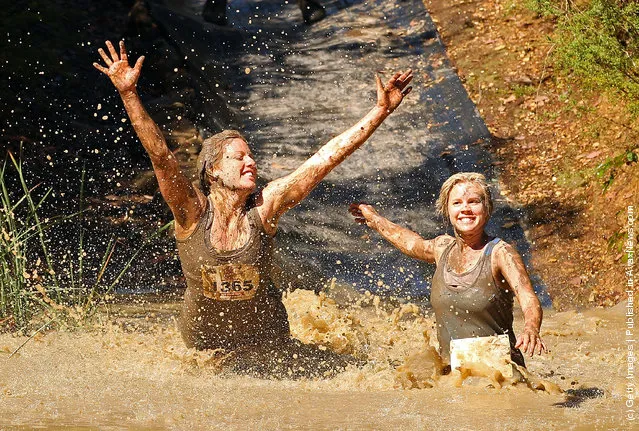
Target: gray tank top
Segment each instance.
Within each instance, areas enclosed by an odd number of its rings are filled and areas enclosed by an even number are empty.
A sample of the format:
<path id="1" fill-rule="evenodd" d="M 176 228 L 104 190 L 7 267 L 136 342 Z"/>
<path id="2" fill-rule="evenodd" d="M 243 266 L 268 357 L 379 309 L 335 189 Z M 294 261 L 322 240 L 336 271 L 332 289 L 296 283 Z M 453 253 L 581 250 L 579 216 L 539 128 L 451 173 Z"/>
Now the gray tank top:
<path id="1" fill-rule="evenodd" d="M 523 354 L 515 348 L 516 338 L 512 327 L 513 321 L 513 293 L 498 286 L 493 277 L 491 266 L 491 257 L 493 248 L 501 239 L 495 238 L 486 245 L 482 254 L 473 268 L 459 275 L 448 266 L 448 259 L 455 242 L 448 246 L 442 254 L 432 281 L 431 294 L 431 303 L 434 309 L 441 353 L 445 360 L 450 361 L 450 340 L 455 339 L 490 336 L 504 334 L 509 335 L 512 361 L 524 367 Z"/>
<path id="2" fill-rule="evenodd" d="M 223 348 L 231 350 L 253 344 L 275 343 L 290 337 L 290 333 L 286 310 L 281 300 L 281 292 L 276 288 L 271 280 L 273 244 L 273 238 L 265 232 L 256 207 L 251 208 L 248 213 L 250 233 L 247 243 L 237 250 L 225 251 L 215 250 L 211 243 L 211 228 L 214 216 L 211 203 L 207 200 L 207 206 L 194 232 L 186 239 L 177 241 L 178 253 L 187 284 L 179 326 L 186 346 L 200 349 Z"/>

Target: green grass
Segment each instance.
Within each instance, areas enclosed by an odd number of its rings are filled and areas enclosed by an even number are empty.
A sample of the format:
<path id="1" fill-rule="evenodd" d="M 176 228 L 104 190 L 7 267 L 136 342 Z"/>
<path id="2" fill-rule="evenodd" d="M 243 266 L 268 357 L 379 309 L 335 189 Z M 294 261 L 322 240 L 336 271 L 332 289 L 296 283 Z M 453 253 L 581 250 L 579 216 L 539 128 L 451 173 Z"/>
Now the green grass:
<path id="1" fill-rule="evenodd" d="M 536 87 L 532 85 L 527 85 L 515 84 L 511 86 L 511 90 L 516 97 L 522 97 L 531 96 L 536 93 Z"/>
<path id="2" fill-rule="evenodd" d="M 88 267 L 85 250 L 86 234 L 83 224 L 85 211 L 82 207 L 84 198 L 84 169 L 82 173 L 80 196 L 80 209 L 78 213 L 41 220 L 39 210 L 53 190 L 47 189 L 37 201 L 33 198 L 35 187 L 28 187 L 21 163 L 9 152 L 0 173 L 0 327 L 23 330 L 41 322 L 43 318 L 65 324 L 81 324 L 94 315 L 100 305 L 104 303 L 143 249 L 173 224 L 168 223 L 142 239 L 141 244 L 119 268 L 113 268 L 112 262 L 118 240 L 113 235 L 108 242 L 97 267 Z M 47 244 L 47 230 L 55 224 L 72 221 L 80 226 L 75 250 L 51 249 Z M 20 185 L 19 193 L 11 192 L 10 185 L 16 182 Z M 68 262 L 68 267 L 62 268 L 58 262 Z"/>
<path id="3" fill-rule="evenodd" d="M 9 160 L 5 160 L 0 173 L 0 199 L 1 203 L 0 214 L 0 267 L 2 271 L 0 275 L 0 320 L 6 322 L 10 321 L 17 326 L 23 326 L 31 319 L 33 307 L 37 305 L 47 308 L 47 302 L 33 293 L 40 285 L 34 285 L 40 278 L 36 270 L 32 273 L 27 257 L 30 247 L 34 242 L 46 247 L 42 239 L 43 232 L 47 225 L 39 221 L 37 213 L 40 206 L 52 191 L 48 189 L 40 201 L 35 202 L 32 197 L 32 190 L 27 185 L 24 178 L 21 165 L 10 153 Z M 22 192 L 17 199 L 9 191 L 7 181 L 8 171 L 12 166 L 15 170 Z M 56 280 L 53 272 L 52 280 Z"/>

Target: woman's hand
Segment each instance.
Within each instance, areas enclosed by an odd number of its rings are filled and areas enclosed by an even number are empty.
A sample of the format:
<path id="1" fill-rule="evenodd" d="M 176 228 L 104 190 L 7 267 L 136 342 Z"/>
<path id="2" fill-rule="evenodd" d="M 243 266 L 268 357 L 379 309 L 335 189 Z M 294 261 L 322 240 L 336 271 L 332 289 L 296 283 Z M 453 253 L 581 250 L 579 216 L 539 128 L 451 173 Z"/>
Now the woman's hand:
<path id="1" fill-rule="evenodd" d="M 370 205 L 362 203 L 352 203 L 349 207 L 349 211 L 355 220 L 358 224 L 367 225 L 372 222 L 373 218 L 379 215 L 375 209 Z"/>
<path id="2" fill-rule="evenodd" d="M 539 356 L 543 352 L 548 353 L 547 347 L 541 338 L 537 330 L 529 326 L 525 326 L 522 333 L 517 337 L 516 348 L 521 348 L 523 354 L 528 354 L 532 357 L 536 352 Z"/>
<path id="3" fill-rule="evenodd" d="M 143 55 L 138 59 L 134 67 L 129 66 L 126 50 L 123 40 L 119 45 L 120 50 L 119 55 L 110 41 L 106 41 L 107 53 L 102 49 L 97 50 L 107 67 L 93 62 L 94 67 L 109 77 L 121 96 L 123 103 L 132 125 L 144 148 L 151 159 L 161 193 L 172 212 L 176 222 L 176 237 L 185 237 L 197 224 L 203 211 L 206 207 L 206 197 L 194 187 L 190 180 L 181 171 L 178 162 L 168 147 L 162 132 L 143 106 L 136 90 L 136 86 L 144 59 Z"/>
<path id="4" fill-rule="evenodd" d="M 543 312 L 540 302 L 536 295 L 522 259 L 514 247 L 502 241 L 500 241 L 495 248 L 493 254 L 493 262 L 498 270 L 500 275 L 497 279 L 503 279 L 507 284 L 505 288 L 509 287 L 514 293 L 522 309 L 524 317 L 524 328 L 521 334 L 517 338 L 515 346 L 517 348 L 522 347 L 523 353 L 532 356 L 536 353 L 540 354 L 548 351 L 539 334 L 543 317 Z"/>
<path id="5" fill-rule="evenodd" d="M 377 106 L 384 108 L 387 113 L 389 114 L 395 110 L 400 104 L 405 96 L 410 93 L 412 87 L 408 85 L 413 77 L 411 68 L 404 73 L 398 72 L 393 75 L 384 87 L 379 75 L 376 74 L 377 94 Z"/>
<path id="6" fill-rule="evenodd" d="M 136 62 L 133 68 L 129 66 L 128 59 L 124 43 L 124 41 L 120 41 L 119 45 L 120 51 L 119 55 L 110 41 L 106 41 L 106 45 L 110 55 L 110 58 L 101 47 L 98 51 L 107 66 L 107 68 L 94 61 L 93 66 L 100 71 L 108 76 L 120 94 L 124 94 L 130 92 L 135 91 L 136 86 L 144 59 L 142 55 Z"/>

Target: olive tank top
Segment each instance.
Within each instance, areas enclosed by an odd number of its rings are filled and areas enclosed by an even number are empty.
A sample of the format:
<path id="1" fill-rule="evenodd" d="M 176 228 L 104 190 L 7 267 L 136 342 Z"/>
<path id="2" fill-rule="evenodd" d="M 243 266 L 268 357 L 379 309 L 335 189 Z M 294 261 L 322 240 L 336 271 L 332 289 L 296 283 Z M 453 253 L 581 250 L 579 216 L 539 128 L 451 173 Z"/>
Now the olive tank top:
<path id="1" fill-rule="evenodd" d="M 211 228 L 214 215 L 211 202 L 207 199 L 207 206 L 195 230 L 187 239 L 177 240 L 178 253 L 187 284 L 179 325 L 182 336 L 187 346 L 202 349 L 224 348 L 230 350 L 253 344 L 271 344 L 289 338 L 290 332 L 286 310 L 281 299 L 281 294 L 271 280 L 273 245 L 273 238 L 265 232 L 256 207 L 252 207 L 248 212 L 250 234 L 247 243 L 239 249 L 228 251 L 216 250 L 211 243 Z"/>
<path id="2" fill-rule="evenodd" d="M 441 354 L 446 361 L 450 362 L 450 339 L 457 339 L 507 334 L 510 340 L 512 361 L 524 367 L 523 354 L 515 348 L 516 338 L 512 327 L 513 321 L 513 292 L 499 287 L 494 280 L 491 267 L 491 259 L 493 248 L 501 239 L 495 238 L 486 245 L 482 254 L 472 269 L 460 274 L 454 272 L 448 264 L 449 255 L 456 242 L 451 243 L 442 254 L 432 280 L 431 301 L 435 315 Z"/>

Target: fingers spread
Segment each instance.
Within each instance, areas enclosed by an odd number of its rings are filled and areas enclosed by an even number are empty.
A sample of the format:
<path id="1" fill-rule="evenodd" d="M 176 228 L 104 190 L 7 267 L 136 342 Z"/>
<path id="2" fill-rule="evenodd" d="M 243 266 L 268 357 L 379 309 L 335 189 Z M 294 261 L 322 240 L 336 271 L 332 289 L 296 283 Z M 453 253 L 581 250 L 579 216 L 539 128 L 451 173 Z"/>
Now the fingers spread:
<path id="1" fill-rule="evenodd" d="M 540 339 L 540 347 L 541 345 L 540 355 L 543 351 L 543 353 L 548 353 L 548 351 L 547 347 L 544 342 Z"/>
<path id="2" fill-rule="evenodd" d="M 143 56 L 139 57 L 135 64 L 134 69 L 138 72 L 140 71 L 145 58 L 146 57 Z"/>
<path id="3" fill-rule="evenodd" d="M 522 349 L 524 352 L 525 353 L 529 353 L 529 348 L 530 342 L 528 333 L 523 335 L 523 340 Z"/>
<path id="4" fill-rule="evenodd" d="M 519 335 L 516 340 L 515 348 L 518 348 L 522 345 L 523 341 L 523 336 L 521 335 Z"/>
<path id="5" fill-rule="evenodd" d="M 407 76 L 403 80 L 404 85 L 407 85 L 412 81 L 413 77 L 412 73 Z"/>
<path id="6" fill-rule="evenodd" d="M 96 69 L 103 73 L 107 74 L 108 73 L 108 69 L 95 62 L 94 61 L 93 65 Z"/>
<path id="7" fill-rule="evenodd" d="M 119 42 L 120 52 L 120 59 L 123 61 L 127 62 L 128 60 L 128 58 L 123 39 Z"/>
<path id="8" fill-rule="evenodd" d="M 409 68 L 406 72 L 402 73 L 400 77 L 399 76 L 398 81 L 404 83 L 402 84 L 407 85 L 412 79 L 413 77 L 411 68 L 410 70 Z"/>
<path id="9" fill-rule="evenodd" d="M 99 48 L 98 51 L 99 54 L 106 64 L 108 66 L 109 66 L 113 63 L 109 57 L 106 54 L 102 48 Z"/>
<path id="10" fill-rule="evenodd" d="M 106 44 L 112 59 L 115 62 L 119 61 L 119 58 L 117 53 L 113 45 L 110 41 L 106 41 Z"/>
<path id="11" fill-rule="evenodd" d="M 390 79 L 387 84 L 389 86 L 394 86 L 402 74 L 400 72 L 396 72 Z"/>
<path id="12" fill-rule="evenodd" d="M 385 88 L 378 74 L 376 72 L 375 76 L 377 88 L 378 91 L 382 91 L 383 92 Z"/>

